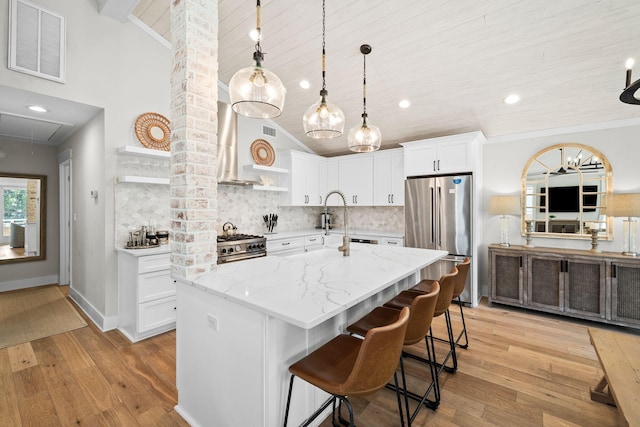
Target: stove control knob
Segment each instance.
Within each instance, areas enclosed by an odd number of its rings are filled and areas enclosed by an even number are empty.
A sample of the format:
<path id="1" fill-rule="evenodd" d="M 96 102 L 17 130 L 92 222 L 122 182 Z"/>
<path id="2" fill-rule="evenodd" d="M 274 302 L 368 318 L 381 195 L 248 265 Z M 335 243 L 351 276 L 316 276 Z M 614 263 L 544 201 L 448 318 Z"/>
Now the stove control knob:
<path id="1" fill-rule="evenodd" d="M 232 253 L 234 251 L 233 247 L 231 247 L 228 249 L 228 253 Z"/>
<path id="2" fill-rule="evenodd" d="M 263 244 L 262 242 L 260 245 L 260 248 L 264 248 L 265 246 L 264 242 Z"/>
<path id="3" fill-rule="evenodd" d="M 236 252 L 240 252 L 241 251 L 241 247 L 240 245 L 236 245 L 235 248 Z"/>
<path id="4" fill-rule="evenodd" d="M 221 248 L 221 253 L 224 254 L 228 251 L 227 250 L 223 248 L 222 250 Z"/>

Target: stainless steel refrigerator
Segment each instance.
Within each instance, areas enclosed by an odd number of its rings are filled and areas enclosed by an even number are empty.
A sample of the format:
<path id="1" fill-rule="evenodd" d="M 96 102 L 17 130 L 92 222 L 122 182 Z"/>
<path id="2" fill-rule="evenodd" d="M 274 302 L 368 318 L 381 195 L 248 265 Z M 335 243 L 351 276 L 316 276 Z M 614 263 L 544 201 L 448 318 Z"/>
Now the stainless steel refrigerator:
<path id="1" fill-rule="evenodd" d="M 452 266 L 472 255 L 472 174 L 467 174 L 447 175 L 423 177 L 408 177 L 405 183 L 405 245 L 410 247 L 445 250 L 450 254 L 440 262 L 428 267 L 421 272 L 422 278 L 436 279 L 450 270 Z M 462 302 L 472 304 L 471 284 L 472 280 L 471 269 L 463 292 L 460 297 Z"/>

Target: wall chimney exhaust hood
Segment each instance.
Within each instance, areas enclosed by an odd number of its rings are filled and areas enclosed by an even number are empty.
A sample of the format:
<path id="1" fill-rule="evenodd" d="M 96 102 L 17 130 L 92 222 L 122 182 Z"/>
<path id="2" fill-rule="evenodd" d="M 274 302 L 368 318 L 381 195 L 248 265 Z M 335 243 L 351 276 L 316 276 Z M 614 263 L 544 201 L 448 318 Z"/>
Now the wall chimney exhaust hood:
<path id="1" fill-rule="evenodd" d="M 218 185 L 250 186 L 248 185 L 260 184 L 256 181 L 242 180 L 238 180 L 238 136 L 237 125 L 238 121 L 237 116 L 229 104 L 218 101 L 218 134 L 217 155 Z"/>

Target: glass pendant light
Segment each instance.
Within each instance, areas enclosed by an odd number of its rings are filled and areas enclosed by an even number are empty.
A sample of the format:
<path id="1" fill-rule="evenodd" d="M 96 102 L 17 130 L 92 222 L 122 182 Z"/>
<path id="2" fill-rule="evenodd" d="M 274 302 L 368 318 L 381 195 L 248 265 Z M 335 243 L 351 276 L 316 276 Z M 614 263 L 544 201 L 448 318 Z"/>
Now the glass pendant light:
<path id="1" fill-rule="evenodd" d="M 364 44 L 360 46 L 360 50 L 363 55 L 364 64 L 363 81 L 363 111 L 361 123 L 350 130 L 348 137 L 348 146 L 350 151 L 359 152 L 370 152 L 378 150 L 380 148 L 382 137 L 381 133 L 378 127 L 367 123 L 366 102 L 366 57 L 372 50 L 370 45 Z"/>
<path id="2" fill-rule="evenodd" d="M 279 78 L 272 72 L 262 67 L 264 56 L 260 47 L 261 31 L 260 13 L 261 9 L 260 0 L 257 0 L 256 13 L 256 27 L 257 35 L 254 56 L 255 65 L 237 71 L 231 79 L 229 85 L 229 92 L 231 104 L 234 111 L 243 116 L 254 118 L 273 118 L 281 115 L 285 99 L 286 89 Z"/>
<path id="3" fill-rule="evenodd" d="M 325 20 L 326 16 L 325 9 L 325 0 L 323 0 L 322 7 L 323 12 L 322 19 L 322 87 L 319 101 L 308 108 L 303 117 L 303 124 L 305 132 L 309 137 L 316 139 L 329 139 L 341 136 L 343 132 L 345 119 L 343 112 L 334 104 L 327 101 L 327 97 L 328 93 L 325 80 L 326 73 L 325 32 Z"/>

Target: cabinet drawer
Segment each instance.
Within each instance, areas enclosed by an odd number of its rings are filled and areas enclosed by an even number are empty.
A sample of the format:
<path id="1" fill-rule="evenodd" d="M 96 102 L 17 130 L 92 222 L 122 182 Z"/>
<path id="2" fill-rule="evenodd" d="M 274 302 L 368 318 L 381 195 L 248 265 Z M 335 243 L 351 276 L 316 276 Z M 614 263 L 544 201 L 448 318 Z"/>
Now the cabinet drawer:
<path id="1" fill-rule="evenodd" d="M 167 270 L 138 275 L 138 302 L 141 303 L 175 295 L 176 291 L 176 285 L 174 280 L 170 276 L 170 272 Z"/>
<path id="2" fill-rule="evenodd" d="M 140 304 L 138 311 L 138 332 L 141 333 L 169 324 L 176 321 L 176 297 L 170 297 L 168 298 L 162 299 Z"/>
<path id="3" fill-rule="evenodd" d="M 378 244 L 383 245 L 390 245 L 394 246 L 403 247 L 404 245 L 404 239 L 402 238 L 390 238 L 384 237 L 378 239 Z"/>
<path id="4" fill-rule="evenodd" d="M 267 253 L 274 254 L 281 251 L 289 251 L 293 249 L 304 249 L 304 237 L 298 237 L 296 238 L 285 239 L 271 240 L 267 239 Z"/>
<path id="5" fill-rule="evenodd" d="M 304 244 L 305 248 L 312 246 L 318 245 L 322 245 L 323 240 L 321 235 L 313 235 L 311 236 L 305 236 L 304 240 Z"/>
<path id="6" fill-rule="evenodd" d="M 171 266 L 170 263 L 170 254 L 166 254 L 152 255 L 138 257 L 138 273 L 146 273 L 161 270 L 169 270 Z"/>

